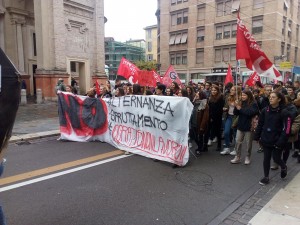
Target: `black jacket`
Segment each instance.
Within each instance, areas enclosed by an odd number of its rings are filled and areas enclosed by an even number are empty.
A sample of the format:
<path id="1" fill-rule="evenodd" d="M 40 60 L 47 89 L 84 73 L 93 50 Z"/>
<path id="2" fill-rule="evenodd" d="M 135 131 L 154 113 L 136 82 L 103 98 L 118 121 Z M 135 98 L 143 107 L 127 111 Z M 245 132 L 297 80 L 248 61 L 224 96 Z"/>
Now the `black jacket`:
<path id="1" fill-rule="evenodd" d="M 247 103 L 246 102 L 242 102 L 242 107 L 239 111 L 236 107 L 234 110 L 234 114 L 239 116 L 238 120 L 237 129 L 244 132 L 247 132 L 251 130 L 251 122 L 253 117 L 258 114 L 258 106 L 256 102 L 252 103 L 251 105 L 247 105 Z"/>
<path id="2" fill-rule="evenodd" d="M 270 102 L 269 104 L 269 98 L 263 95 L 264 96 L 260 96 L 259 99 L 258 103 L 260 111 L 264 108 L 268 106 L 269 106 Z"/>
<path id="3" fill-rule="evenodd" d="M 216 122 L 220 122 L 221 124 L 222 120 L 223 111 L 224 103 L 225 103 L 222 95 L 216 102 L 209 101 L 209 116 L 210 120 Z"/>
<path id="4" fill-rule="evenodd" d="M 281 148 L 283 148 L 286 144 L 288 139 L 289 133 L 288 124 L 291 123 L 291 119 L 287 114 L 286 116 L 281 105 L 276 108 L 271 108 L 273 107 L 269 106 L 265 108 L 261 112 L 258 123 L 254 137 L 254 140 L 260 141 L 263 147 L 264 146 L 268 147 L 272 147 L 275 145 Z"/>

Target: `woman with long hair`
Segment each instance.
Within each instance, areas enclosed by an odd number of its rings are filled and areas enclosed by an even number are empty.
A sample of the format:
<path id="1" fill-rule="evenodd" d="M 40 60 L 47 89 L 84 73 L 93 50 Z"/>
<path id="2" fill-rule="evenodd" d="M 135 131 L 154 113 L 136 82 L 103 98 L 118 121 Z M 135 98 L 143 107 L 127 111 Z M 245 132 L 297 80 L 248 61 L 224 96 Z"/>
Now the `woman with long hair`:
<path id="1" fill-rule="evenodd" d="M 259 110 L 258 111 L 258 106 L 253 96 L 252 92 L 248 90 L 244 90 L 242 93 L 241 98 L 241 102 L 237 101 L 236 100 L 235 105 L 234 114 L 239 116 L 237 126 L 236 144 L 235 145 L 236 154 L 235 158 L 231 160 L 231 164 L 236 164 L 241 162 L 241 150 L 242 144 L 245 138 L 247 148 L 246 146 L 247 153 L 244 164 L 247 165 L 251 163 L 252 142 L 253 140 L 253 132 L 251 131 L 251 127 L 252 119 L 254 116 L 258 114 Z"/>
<path id="2" fill-rule="evenodd" d="M 206 133 L 205 134 L 205 140 L 204 151 L 207 151 L 207 145 L 211 145 L 211 143 L 212 139 L 217 138 L 217 147 L 216 151 L 220 151 L 221 149 L 221 137 L 222 117 L 224 104 L 224 100 L 221 92 L 220 91 L 219 87 L 214 85 L 211 89 L 211 92 L 208 103 L 209 107 L 209 125 Z"/>
<path id="3" fill-rule="evenodd" d="M 192 103 L 193 101 L 195 96 L 195 92 L 193 87 L 189 85 L 186 87 L 186 89 L 188 93 L 188 98 L 189 98 Z"/>
<path id="4" fill-rule="evenodd" d="M 171 84 L 170 88 L 172 91 L 174 95 L 178 95 L 178 93 L 180 89 L 180 88 L 177 82 L 173 81 Z"/>
<path id="5" fill-rule="evenodd" d="M 267 185 L 269 182 L 269 177 L 270 163 L 272 156 L 275 163 L 281 167 L 281 178 L 285 178 L 287 174 L 287 167 L 282 158 L 282 152 L 284 147 L 287 143 L 290 130 L 291 122 L 291 118 L 285 116 L 283 112 L 285 105 L 285 98 L 283 94 L 277 91 L 271 93 L 269 98 L 270 100 L 270 105 L 263 109 L 260 115 L 254 138 L 254 140 L 259 141 L 263 148 L 264 156 L 263 165 L 264 173 L 264 177 L 258 182 L 262 185 Z"/>
<path id="6" fill-rule="evenodd" d="M 230 143 L 232 139 L 233 141 L 233 136 L 232 123 L 234 118 L 234 114 L 235 102 L 240 100 L 241 96 L 241 87 L 237 86 L 232 86 L 229 91 L 229 93 L 226 98 L 225 101 L 225 105 L 223 109 L 223 111 L 227 114 L 225 115 L 224 132 L 224 139 L 225 143 L 224 144 L 224 148 L 222 152 L 220 152 L 221 155 L 225 155 L 230 154 Z"/>
<path id="7" fill-rule="evenodd" d="M 115 92 L 115 96 L 118 97 L 124 96 L 125 94 L 125 92 L 123 88 L 122 87 L 118 87 Z"/>

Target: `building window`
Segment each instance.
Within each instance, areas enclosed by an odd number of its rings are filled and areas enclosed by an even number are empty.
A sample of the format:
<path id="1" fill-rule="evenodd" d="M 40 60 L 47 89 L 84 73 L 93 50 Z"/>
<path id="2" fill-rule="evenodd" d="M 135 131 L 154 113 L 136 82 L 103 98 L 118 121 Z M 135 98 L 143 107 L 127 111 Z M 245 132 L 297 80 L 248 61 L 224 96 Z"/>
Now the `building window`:
<path id="1" fill-rule="evenodd" d="M 77 62 L 71 61 L 70 66 L 71 68 L 71 72 L 76 72 L 76 63 Z"/>
<path id="2" fill-rule="evenodd" d="M 226 39 L 236 37 L 236 32 L 237 26 L 236 22 L 229 22 L 231 23 L 218 24 L 216 27 L 216 39 L 219 40 L 223 38 L 224 39 Z"/>
<path id="3" fill-rule="evenodd" d="M 291 45 L 289 44 L 287 44 L 287 48 L 286 53 L 287 51 L 286 57 L 287 55 L 287 61 L 290 61 L 290 57 Z"/>
<path id="4" fill-rule="evenodd" d="M 152 50 L 152 42 L 148 42 L 147 44 L 147 48 L 148 52 L 151 52 Z"/>
<path id="5" fill-rule="evenodd" d="M 169 45 L 180 44 L 185 44 L 187 43 L 187 39 L 188 35 L 187 31 L 182 31 L 178 32 L 175 33 L 171 34 L 170 33 L 170 38 Z"/>
<path id="6" fill-rule="evenodd" d="M 289 19 L 288 28 L 288 37 L 291 38 L 292 25 L 292 21 L 290 20 Z"/>
<path id="7" fill-rule="evenodd" d="M 217 16 L 223 16 L 224 11 L 223 6 L 224 8 L 224 4 L 222 1 L 221 3 L 217 3 Z"/>
<path id="8" fill-rule="evenodd" d="M 180 4 L 183 2 L 188 2 L 188 0 L 171 0 L 171 5 Z"/>
<path id="9" fill-rule="evenodd" d="M 202 6 L 198 6 L 198 10 L 197 19 L 200 20 L 204 20 L 205 18 L 205 5 L 200 5 Z"/>
<path id="10" fill-rule="evenodd" d="M 148 62 L 149 61 L 153 61 L 153 54 L 148 54 L 147 57 Z"/>
<path id="11" fill-rule="evenodd" d="M 252 22 L 252 32 L 253 34 L 262 33 L 263 29 L 263 19 L 261 18 L 254 18 Z"/>
<path id="12" fill-rule="evenodd" d="M 297 60 L 298 56 L 297 58 L 298 52 L 298 47 L 295 47 L 295 51 L 294 62 L 295 66 L 297 64 Z"/>
<path id="13" fill-rule="evenodd" d="M 224 28 L 223 37 L 224 39 L 229 38 L 230 38 L 231 29 L 231 25 L 225 25 Z"/>
<path id="14" fill-rule="evenodd" d="M 240 0 L 219 0 L 218 2 L 217 0 L 216 11 L 217 16 L 222 16 L 229 15 L 234 12 L 237 12 L 239 10 L 240 6 Z"/>
<path id="15" fill-rule="evenodd" d="M 182 64 L 185 65 L 187 64 L 187 53 L 183 53 L 182 56 Z"/>
<path id="16" fill-rule="evenodd" d="M 285 35 L 286 19 L 286 17 L 283 17 L 282 26 L 282 35 Z"/>
<path id="17" fill-rule="evenodd" d="M 187 42 L 188 33 L 186 32 L 184 33 L 182 33 L 181 41 L 181 45 L 182 44 L 188 43 Z"/>
<path id="18" fill-rule="evenodd" d="M 150 39 L 152 38 L 152 30 L 147 30 L 147 38 Z"/>
<path id="19" fill-rule="evenodd" d="M 183 23 L 188 23 L 188 11 L 184 11 L 183 14 Z"/>
<path id="20" fill-rule="evenodd" d="M 172 34 L 171 36 L 170 34 L 170 38 L 169 45 L 174 45 L 176 36 L 176 34 Z"/>
<path id="21" fill-rule="evenodd" d="M 236 24 L 232 24 L 231 35 L 232 38 L 236 37 L 237 27 L 237 25 Z"/>
<path id="22" fill-rule="evenodd" d="M 105 55 L 105 60 L 109 60 L 109 55 Z"/>
<path id="23" fill-rule="evenodd" d="M 202 27 L 198 29 L 197 32 L 197 42 L 201 42 L 204 41 L 205 35 L 205 29 L 206 28 Z"/>
<path id="24" fill-rule="evenodd" d="M 177 14 L 177 25 L 180 25 L 182 22 L 182 14 L 184 13 L 180 12 L 178 13 Z"/>
<path id="25" fill-rule="evenodd" d="M 221 49 L 215 49 L 215 62 L 221 62 L 221 57 L 222 59 L 221 55 L 222 51 L 221 53 Z"/>
<path id="26" fill-rule="evenodd" d="M 236 47 L 234 46 L 225 46 L 227 47 L 217 48 L 215 50 L 215 62 L 227 62 L 236 60 Z"/>
<path id="27" fill-rule="evenodd" d="M 181 42 L 182 33 L 177 33 L 176 35 L 175 44 L 180 44 Z"/>
<path id="28" fill-rule="evenodd" d="M 180 65 L 182 61 L 182 55 L 180 54 L 176 54 L 176 65 Z"/>
<path id="29" fill-rule="evenodd" d="M 216 40 L 218 40 L 222 39 L 222 33 L 223 27 L 222 26 L 218 26 L 217 28 L 216 26 Z"/>
<path id="30" fill-rule="evenodd" d="M 285 43 L 283 41 L 281 44 L 281 55 L 284 55 L 285 45 Z"/>
<path id="31" fill-rule="evenodd" d="M 289 7 L 287 0 L 284 0 L 284 3 L 283 8 L 286 12 Z"/>
<path id="32" fill-rule="evenodd" d="M 299 25 L 297 25 L 296 30 L 296 40 L 298 43 L 299 39 Z"/>
<path id="33" fill-rule="evenodd" d="M 230 50 L 230 60 L 232 61 L 236 60 L 236 47 L 232 47 Z"/>
<path id="34" fill-rule="evenodd" d="M 171 26 L 179 25 L 181 24 L 188 23 L 188 10 L 184 9 L 186 10 L 182 10 L 171 13 Z"/>
<path id="35" fill-rule="evenodd" d="M 253 3 L 253 8 L 255 9 L 264 7 L 264 3 L 263 5 L 264 1 L 265 0 L 254 0 Z"/>
<path id="36" fill-rule="evenodd" d="M 197 49 L 196 54 L 196 64 L 203 64 L 204 62 L 204 49 Z"/>
<path id="37" fill-rule="evenodd" d="M 174 52 L 170 54 L 170 61 L 171 65 L 186 65 L 187 63 L 187 52 Z"/>
<path id="38" fill-rule="evenodd" d="M 230 1 L 226 1 L 225 4 L 225 15 L 230 15 L 231 14 L 232 2 L 231 0 Z"/>
<path id="39" fill-rule="evenodd" d="M 171 65 L 175 65 L 175 54 L 171 54 L 170 57 L 170 63 Z"/>
<path id="40" fill-rule="evenodd" d="M 37 34 L 33 33 L 33 56 L 37 56 L 37 52 L 36 43 L 36 35 Z"/>
<path id="41" fill-rule="evenodd" d="M 177 14 L 173 14 L 172 16 L 171 14 L 171 26 L 173 26 L 177 25 Z"/>
<path id="42" fill-rule="evenodd" d="M 228 48 L 224 48 L 222 52 L 222 60 L 223 62 L 227 62 L 230 61 L 230 49 Z"/>

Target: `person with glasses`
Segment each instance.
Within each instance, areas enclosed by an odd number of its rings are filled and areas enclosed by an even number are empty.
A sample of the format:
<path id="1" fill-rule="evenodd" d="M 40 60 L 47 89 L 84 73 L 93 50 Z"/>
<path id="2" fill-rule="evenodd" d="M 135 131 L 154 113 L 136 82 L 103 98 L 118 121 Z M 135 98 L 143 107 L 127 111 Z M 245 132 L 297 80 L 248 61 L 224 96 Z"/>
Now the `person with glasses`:
<path id="1" fill-rule="evenodd" d="M 287 144 L 288 138 L 290 131 L 291 122 L 291 118 L 284 116 L 283 111 L 285 104 L 285 98 L 283 94 L 279 92 L 272 92 L 269 97 L 270 105 L 262 110 L 254 136 L 254 140 L 258 141 L 262 145 L 264 154 L 263 164 L 264 176 L 258 183 L 262 185 L 266 185 L 270 182 L 269 175 L 271 160 L 272 156 L 275 163 L 277 163 L 281 168 L 281 177 L 283 180 L 287 175 L 287 167 L 282 158 L 283 147 Z"/>

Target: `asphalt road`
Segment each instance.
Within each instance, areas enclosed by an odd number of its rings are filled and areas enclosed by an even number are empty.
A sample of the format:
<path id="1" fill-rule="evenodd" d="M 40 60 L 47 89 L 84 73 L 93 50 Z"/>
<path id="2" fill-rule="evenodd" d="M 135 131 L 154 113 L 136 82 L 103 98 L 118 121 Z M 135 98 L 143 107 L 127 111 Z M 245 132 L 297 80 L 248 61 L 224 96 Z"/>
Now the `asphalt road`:
<path id="1" fill-rule="evenodd" d="M 221 156 L 211 147 L 208 152 L 195 159 L 192 155 L 187 167 L 173 169 L 170 163 L 156 162 L 150 159 L 136 155 L 125 156 L 113 147 L 105 143 L 97 142 L 83 143 L 58 141 L 54 138 L 48 138 L 21 145 L 10 144 L 6 155 L 7 161 L 3 178 L 0 181 L 0 201 L 5 213 L 8 225 L 116 225 L 122 224 L 139 225 L 170 225 L 198 225 L 207 224 L 223 212 L 236 201 L 240 201 L 242 197 L 256 191 L 258 181 L 263 176 L 262 161 L 263 154 L 256 152 L 256 145 L 254 145 L 251 165 L 240 164 L 236 165 L 229 164 L 233 156 Z M 71 169 L 76 169 L 70 173 L 64 174 Z M 107 156 L 112 161 L 106 162 Z M 86 169 L 81 166 L 92 166 Z M 32 181 L 39 181 L 40 182 L 30 183 Z"/>

